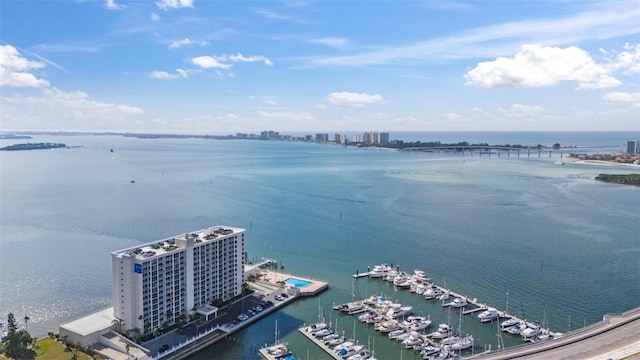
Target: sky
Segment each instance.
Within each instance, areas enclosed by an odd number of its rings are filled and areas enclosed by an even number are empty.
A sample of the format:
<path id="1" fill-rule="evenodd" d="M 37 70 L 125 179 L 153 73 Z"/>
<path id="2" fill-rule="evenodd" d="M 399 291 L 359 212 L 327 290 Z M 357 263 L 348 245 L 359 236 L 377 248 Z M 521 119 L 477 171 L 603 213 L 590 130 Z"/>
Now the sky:
<path id="1" fill-rule="evenodd" d="M 0 5 L 0 130 L 95 131 L 225 135 L 273 130 L 281 132 L 418 131 L 640 131 L 640 0 L 617 1 L 601 0 L 355 1 L 221 1 L 185 0 L 127 1 L 1 0 Z"/>

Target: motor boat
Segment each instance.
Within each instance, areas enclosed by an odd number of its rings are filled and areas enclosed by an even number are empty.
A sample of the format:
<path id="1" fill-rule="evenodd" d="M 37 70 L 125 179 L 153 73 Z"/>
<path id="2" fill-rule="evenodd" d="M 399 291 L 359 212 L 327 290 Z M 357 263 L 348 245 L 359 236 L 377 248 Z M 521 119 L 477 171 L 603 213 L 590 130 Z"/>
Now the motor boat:
<path id="1" fill-rule="evenodd" d="M 324 329 L 327 328 L 327 324 L 325 323 L 314 323 L 316 324 L 312 324 L 304 328 L 304 330 L 312 334 Z"/>
<path id="2" fill-rule="evenodd" d="M 404 329 L 398 329 L 396 330 L 390 331 L 388 334 L 389 339 L 394 339 L 398 338 L 398 337 L 406 332 Z"/>
<path id="3" fill-rule="evenodd" d="M 413 315 L 405 318 L 405 320 L 401 323 L 401 327 L 406 328 L 408 328 L 415 323 L 425 320 L 427 319 L 425 317 L 417 316 L 413 316 Z"/>
<path id="4" fill-rule="evenodd" d="M 503 330 L 511 334 L 516 335 L 520 334 L 526 326 L 527 325 L 523 323 L 519 323 L 517 324 L 512 326 L 505 329 Z"/>
<path id="5" fill-rule="evenodd" d="M 451 335 L 451 329 L 449 325 L 443 323 L 439 325 L 438 329 L 434 332 L 427 335 L 425 336 L 435 339 L 442 339 L 447 337 Z"/>
<path id="6" fill-rule="evenodd" d="M 445 304 L 445 306 L 450 306 L 454 308 L 460 308 L 464 307 L 468 304 L 466 299 L 462 297 L 455 297 L 454 300 L 449 303 Z"/>
<path id="7" fill-rule="evenodd" d="M 428 288 L 424 291 L 423 295 L 427 300 L 434 299 L 443 294 L 443 292 L 438 288 L 434 286 Z"/>
<path id="8" fill-rule="evenodd" d="M 519 321 L 513 318 L 510 318 L 505 320 L 500 323 L 501 330 L 505 330 L 505 329 L 515 325 L 519 323 Z"/>
<path id="9" fill-rule="evenodd" d="M 420 355 L 424 358 L 429 357 L 427 356 L 432 356 L 440 352 L 441 350 L 441 348 L 436 346 L 429 345 L 424 347 L 423 348 L 420 353 Z"/>
<path id="10" fill-rule="evenodd" d="M 424 341 L 420 335 L 416 332 L 412 332 L 409 337 L 402 341 L 402 343 L 405 347 L 405 348 L 409 349 L 413 348 L 414 345 L 416 345 L 424 343 Z"/>
<path id="11" fill-rule="evenodd" d="M 388 272 L 393 270 L 394 269 L 390 266 L 386 264 L 381 264 L 379 265 L 375 265 L 371 271 L 369 273 L 369 277 L 374 278 L 381 278 L 388 274 Z"/>
<path id="12" fill-rule="evenodd" d="M 426 319 L 413 323 L 409 328 L 410 330 L 415 331 L 419 331 L 423 330 L 427 328 L 432 324 L 431 320 Z"/>
<path id="13" fill-rule="evenodd" d="M 441 340 L 440 344 L 443 345 L 451 345 L 460 341 L 461 339 L 461 337 L 459 335 L 455 334 Z"/>
<path id="14" fill-rule="evenodd" d="M 481 322 L 487 322 L 492 321 L 498 318 L 498 313 L 496 309 L 494 308 L 489 307 L 484 311 L 479 314 L 478 315 L 478 319 L 479 318 Z"/>
<path id="15" fill-rule="evenodd" d="M 533 338 L 537 336 L 541 331 L 541 327 L 536 323 L 528 323 L 526 328 L 522 330 L 523 331 L 519 334 L 522 336 L 523 340 L 527 341 L 529 338 Z"/>

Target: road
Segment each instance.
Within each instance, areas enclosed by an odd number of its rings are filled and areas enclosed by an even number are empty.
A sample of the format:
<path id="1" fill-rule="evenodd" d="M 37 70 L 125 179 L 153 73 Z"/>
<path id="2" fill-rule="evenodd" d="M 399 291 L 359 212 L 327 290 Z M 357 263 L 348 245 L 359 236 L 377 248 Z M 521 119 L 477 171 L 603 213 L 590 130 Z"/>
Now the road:
<path id="1" fill-rule="evenodd" d="M 511 359 L 534 360 L 552 359 L 556 360 L 573 359 L 640 359 L 640 307 L 621 315 L 610 315 L 605 317 L 603 321 L 580 331 L 573 332 L 559 339 L 512 349 L 497 353 L 481 354 L 473 357 L 473 359 L 492 360 L 504 360 Z"/>

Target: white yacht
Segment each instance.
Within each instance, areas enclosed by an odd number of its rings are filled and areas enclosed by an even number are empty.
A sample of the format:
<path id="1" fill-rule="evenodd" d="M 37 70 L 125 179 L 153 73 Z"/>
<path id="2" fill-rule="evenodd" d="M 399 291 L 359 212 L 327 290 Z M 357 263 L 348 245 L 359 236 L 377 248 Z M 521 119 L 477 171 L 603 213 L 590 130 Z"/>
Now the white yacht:
<path id="1" fill-rule="evenodd" d="M 409 349 L 413 348 L 414 345 L 418 345 L 424 343 L 424 341 L 420 335 L 416 332 L 412 332 L 406 339 L 402 341 L 402 343 L 405 347 L 405 348 Z"/>
<path id="2" fill-rule="evenodd" d="M 455 297 L 454 300 L 446 304 L 443 305 L 446 306 L 450 306 L 454 308 L 460 308 L 464 307 L 468 304 L 466 298 L 460 297 Z"/>
<path id="3" fill-rule="evenodd" d="M 451 345 L 456 343 L 460 341 L 461 339 L 461 337 L 459 335 L 455 334 L 441 340 L 440 344 L 443 345 Z"/>
<path id="4" fill-rule="evenodd" d="M 449 325 L 442 323 L 441 323 L 436 331 L 427 335 L 427 337 L 429 337 L 435 339 L 440 339 L 445 338 L 451 335 L 451 329 Z"/>
<path id="5" fill-rule="evenodd" d="M 388 333 L 388 338 L 391 339 L 395 339 L 399 336 L 405 333 L 406 331 L 403 329 L 396 329 L 398 330 L 394 330 Z"/>
<path id="6" fill-rule="evenodd" d="M 430 287 L 429 287 L 424 291 L 423 295 L 427 300 L 434 299 L 443 294 L 443 293 L 438 287 L 432 286 Z"/>
<path id="7" fill-rule="evenodd" d="M 516 335 L 520 334 L 526 327 L 526 324 L 524 323 L 519 323 L 517 324 L 512 326 L 504 329 L 504 331 L 505 331 L 511 334 Z"/>
<path id="8" fill-rule="evenodd" d="M 369 277 L 374 278 L 381 278 L 388 274 L 388 272 L 394 269 L 390 266 L 386 264 L 382 264 L 378 265 L 375 265 L 371 271 L 369 273 Z"/>
<path id="9" fill-rule="evenodd" d="M 333 333 L 333 331 L 329 328 L 328 327 L 314 332 L 313 331 L 313 335 L 317 337 L 322 337 L 327 336 Z"/>
<path id="10" fill-rule="evenodd" d="M 335 339 L 330 340 L 327 342 L 326 343 L 327 346 L 338 346 L 345 342 L 345 338 L 346 337 L 342 336 Z"/>
<path id="11" fill-rule="evenodd" d="M 387 312 L 386 315 L 387 318 L 392 319 L 398 318 L 407 315 L 411 314 L 413 311 L 413 307 L 411 306 L 403 306 L 403 307 L 392 309 Z"/>
<path id="12" fill-rule="evenodd" d="M 464 350 L 474 346 L 474 339 L 472 335 L 467 335 L 455 343 L 450 345 L 450 349 L 453 350 Z"/>
<path id="13" fill-rule="evenodd" d="M 290 352 L 288 349 L 287 344 L 283 343 L 279 344 L 277 344 L 266 348 L 264 349 L 268 352 L 267 353 L 275 357 L 283 357 L 290 354 Z"/>
<path id="14" fill-rule="evenodd" d="M 325 323 L 315 323 L 317 324 L 312 324 L 304 328 L 305 331 L 313 334 L 328 327 L 329 326 Z"/>
<path id="15" fill-rule="evenodd" d="M 501 330 L 505 331 L 504 330 L 519 323 L 519 321 L 513 318 L 510 318 L 505 320 L 500 323 Z"/>
<path id="16" fill-rule="evenodd" d="M 432 321 L 428 319 L 426 319 L 413 323 L 409 328 L 410 330 L 415 331 L 419 331 L 423 330 L 427 328 L 431 325 Z"/>
<path id="17" fill-rule="evenodd" d="M 528 323 L 526 328 L 522 330 L 523 331 L 519 334 L 522 336 L 523 340 L 527 341 L 529 338 L 533 338 L 537 336 L 541 331 L 541 327 L 536 323 Z"/>
<path id="18" fill-rule="evenodd" d="M 487 322 L 492 321 L 498 318 L 498 313 L 496 309 L 491 307 L 489 307 L 484 311 L 479 314 L 478 315 L 479 320 L 482 322 Z"/>

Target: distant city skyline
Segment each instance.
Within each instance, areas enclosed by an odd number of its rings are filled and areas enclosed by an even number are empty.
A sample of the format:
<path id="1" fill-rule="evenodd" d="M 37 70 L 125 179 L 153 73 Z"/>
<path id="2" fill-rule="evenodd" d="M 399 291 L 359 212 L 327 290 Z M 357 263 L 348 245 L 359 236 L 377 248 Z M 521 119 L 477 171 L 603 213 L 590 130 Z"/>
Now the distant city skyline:
<path id="1" fill-rule="evenodd" d="M 275 129 L 283 133 L 353 133 L 359 131 L 395 132 L 410 131 L 640 131 L 640 1 L 484 1 L 318 2 L 291 0 L 276 2 L 169 0 L 142 2 L 108 0 L 104 1 L 3 1 L 0 16 L 0 97 L 1 131 L 19 130 L 121 132 L 225 135 Z"/>

